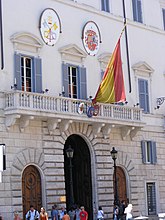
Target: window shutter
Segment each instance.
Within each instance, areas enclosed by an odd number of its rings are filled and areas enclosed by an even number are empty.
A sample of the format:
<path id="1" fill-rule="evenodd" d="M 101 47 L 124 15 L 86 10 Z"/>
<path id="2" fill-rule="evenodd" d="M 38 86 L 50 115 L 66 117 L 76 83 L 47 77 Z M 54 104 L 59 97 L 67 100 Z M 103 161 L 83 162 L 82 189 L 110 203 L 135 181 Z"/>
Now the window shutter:
<path id="1" fill-rule="evenodd" d="M 21 55 L 20 54 L 16 54 L 15 52 L 14 57 L 14 63 L 15 69 L 14 78 L 16 78 L 17 89 L 20 90 L 22 90 L 21 79 Z"/>
<path id="2" fill-rule="evenodd" d="M 162 9 L 163 17 L 164 31 L 165 29 L 165 9 Z"/>
<path id="3" fill-rule="evenodd" d="M 82 67 L 79 67 L 79 78 L 78 76 L 79 82 L 79 97 L 77 98 L 83 99 L 87 99 L 87 90 L 86 86 L 87 88 L 86 83 L 86 68 Z"/>
<path id="4" fill-rule="evenodd" d="M 32 91 L 34 92 L 41 93 L 42 91 L 42 70 L 41 59 L 39 58 L 34 58 L 34 63 L 33 61 L 34 65 L 34 69 L 33 80 L 34 78 L 33 82 L 33 86 Z"/>
<path id="5" fill-rule="evenodd" d="M 151 142 L 151 162 L 152 164 L 156 164 L 157 163 L 157 159 L 156 146 L 156 142 L 152 141 Z"/>
<path id="6" fill-rule="evenodd" d="M 109 0 L 106 0 L 106 12 L 110 12 Z"/>
<path id="7" fill-rule="evenodd" d="M 102 71 L 101 69 L 101 80 L 102 80 L 104 73 L 103 69 Z"/>
<path id="8" fill-rule="evenodd" d="M 69 97 L 69 86 L 68 88 L 69 83 L 68 70 L 68 65 L 63 63 L 62 66 L 62 77 L 64 90 L 65 94 L 64 95 L 65 97 Z"/>
<path id="9" fill-rule="evenodd" d="M 143 108 L 144 112 L 148 113 L 149 111 L 149 101 L 148 86 L 148 81 L 146 80 L 140 79 L 138 80 L 139 94 L 139 99 L 140 107 Z"/>
<path id="10" fill-rule="evenodd" d="M 132 0 L 132 4 L 133 12 L 133 20 L 136 21 L 137 21 L 137 17 L 136 4 L 136 0 Z"/>
<path id="11" fill-rule="evenodd" d="M 145 163 L 146 163 L 146 152 L 145 145 L 145 141 L 141 141 L 142 157 L 142 162 Z"/>
<path id="12" fill-rule="evenodd" d="M 141 22 L 142 24 L 142 11 L 141 0 L 137 0 L 137 8 L 138 18 L 138 22 Z"/>
<path id="13" fill-rule="evenodd" d="M 101 10 L 104 11 L 105 11 L 105 7 L 104 0 L 101 0 Z"/>

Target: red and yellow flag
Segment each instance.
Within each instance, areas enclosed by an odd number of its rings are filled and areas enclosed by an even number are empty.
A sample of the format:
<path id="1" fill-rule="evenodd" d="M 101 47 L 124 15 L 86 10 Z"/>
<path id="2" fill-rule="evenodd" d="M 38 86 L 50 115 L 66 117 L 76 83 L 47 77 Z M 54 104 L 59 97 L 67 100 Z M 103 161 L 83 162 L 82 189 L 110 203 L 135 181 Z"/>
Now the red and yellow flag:
<path id="1" fill-rule="evenodd" d="M 107 66 L 105 71 L 101 82 L 95 97 L 93 100 L 93 103 L 99 102 L 102 103 L 111 103 L 124 102 L 126 99 L 125 92 L 123 75 L 122 66 L 121 56 L 120 47 L 120 37 L 118 41 L 118 42 Z"/>

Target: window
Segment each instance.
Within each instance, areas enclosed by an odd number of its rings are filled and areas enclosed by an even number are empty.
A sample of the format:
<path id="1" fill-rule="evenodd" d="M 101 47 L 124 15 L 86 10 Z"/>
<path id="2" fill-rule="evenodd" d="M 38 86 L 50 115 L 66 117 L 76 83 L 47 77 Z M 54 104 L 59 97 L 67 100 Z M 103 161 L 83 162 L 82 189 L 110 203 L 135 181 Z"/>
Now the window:
<path id="1" fill-rule="evenodd" d="M 17 89 L 20 90 L 30 92 L 42 92 L 42 81 L 41 64 L 41 60 L 42 59 L 38 58 L 27 56 L 20 54 L 15 54 L 15 81 L 17 85 Z"/>
<path id="2" fill-rule="evenodd" d="M 110 0 L 101 0 L 101 10 L 106 12 L 110 12 L 109 1 Z"/>
<path id="3" fill-rule="evenodd" d="M 142 79 L 138 79 L 139 96 L 139 100 L 140 108 L 142 108 L 145 113 L 149 113 L 150 112 L 149 107 L 149 97 L 148 84 L 148 80 Z"/>
<path id="4" fill-rule="evenodd" d="M 86 79 L 86 68 L 72 65 L 68 64 L 62 64 L 63 80 L 63 86 L 65 94 L 65 97 L 75 98 L 82 99 L 87 99 Z"/>
<path id="5" fill-rule="evenodd" d="M 146 188 L 147 186 L 147 199 L 148 211 L 148 215 L 156 215 L 156 190 L 155 183 L 153 182 L 149 182 L 151 183 L 147 183 Z"/>
<path id="6" fill-rule="evenodd" d="M 164 29 L 165 31 L 165 8 L 162 9 L 163 17 L 163 21 Z"/>
<path id="7" fill-rule="evenodd" d="M 141 0 L 132 0 L 133 14 L 133 20 L 141 23 L 143 22 L 142 19 L 142 11 Z"/>
<path id="8" fill-rule="evenodd" d="M 156 142 L 152 141 L 141 141 L 142 153 L 142 159 L 143 163 L 148 164 L 156 164 L 157 160 L 156 149 Z"/>

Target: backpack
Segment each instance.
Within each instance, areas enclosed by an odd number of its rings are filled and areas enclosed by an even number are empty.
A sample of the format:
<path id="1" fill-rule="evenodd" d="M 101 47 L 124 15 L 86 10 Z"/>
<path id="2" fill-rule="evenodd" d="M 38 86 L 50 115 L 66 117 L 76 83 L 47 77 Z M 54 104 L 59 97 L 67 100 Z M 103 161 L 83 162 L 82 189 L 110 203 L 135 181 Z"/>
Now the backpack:
<path id="1" fill-rule="evenodd" d="M 119 207 L 119 214 L 121 217 L 124 213 L 124 209 L 125 209 L 123 204 L 122 203 Z"/>
<path id="2" fill-rule="evenodd" d="M 34 218 L 36 220 L 40 218 L 37 216 L 37 211 L 35 209 L 35 213 Z M 30 210 L 28 216 L 27 220 L 30 220 L 31 215 L 31 211 Z"/>

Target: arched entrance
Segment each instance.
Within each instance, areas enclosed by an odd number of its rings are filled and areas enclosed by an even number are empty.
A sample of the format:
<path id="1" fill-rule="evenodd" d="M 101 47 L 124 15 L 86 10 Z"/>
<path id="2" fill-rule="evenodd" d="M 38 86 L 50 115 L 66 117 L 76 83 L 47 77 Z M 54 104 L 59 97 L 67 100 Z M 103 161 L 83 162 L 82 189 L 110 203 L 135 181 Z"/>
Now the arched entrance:
<path id="1" fill-rule="evenodd" d="M 41 179 L 40 174 L 38 170 L 35 166 L 31 165 L 27 167 L 26 167 L 23 173 L 22 178 L 22 190 L 23 208 L 23 217 L 25 220 L 25 215 L 29 209 L 31 204 L 33 205 L 35 209 L 39 211 L 42 205 L 42 196 L 41 183 Z"/>
<path id="2" fill-rule="evenodd" d="M 73 195 L 74 204 L 83 205 L 87 211 L 89 215 L 89 219 L 93 219 L 92 197 L 92 191 L 91 170 L 91 159 L 89 150 L 87 145 L 83 138 L 77 135 L 71 135 L 66 141 L 64 148 L 64 165 L 65 177 L 66 197 L 66 201 L 67 209 L 69 209 L 71 205 L 70 202 L 70 197 L 72 193 Z M 73 158 L 71 161 L 71 167 L 70 165 L 70 161 L 66 155 L 66 151 L 69 147 L 70 146 L 74 151 Z M 73 188 L 69 186 L 73 183 Z M 73 193 L 71 192 L 71 188 L 73 189 Z M 71 177 L 72 179 L 74 181 L 71 181 Z M 71 171 L 72 173 L 72 178 L 71 175 Z"/>
<path id="3" fill-rule="evenodd" d="M 116 169 L 117 184 L 118 198 L 120 202 L 123 200 L 124 200 L 127 205 L 128 199 L 127 192 L 126 177 L 124 171 L 121 167 L 117 166 Z M 115 193 L 115 184 L 113 181 L 114 191 Z M 114 178 L 113 179 L 114 181 Z"/>

